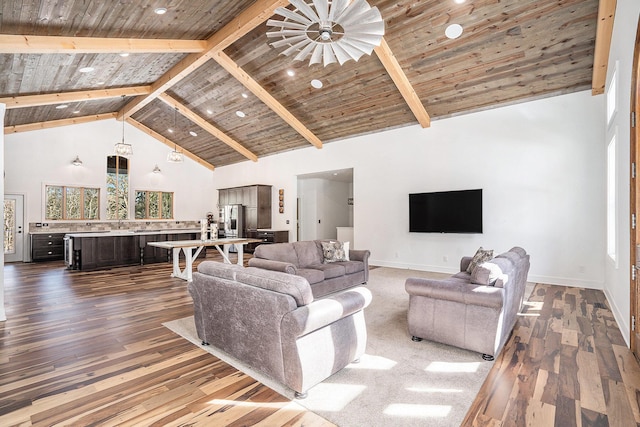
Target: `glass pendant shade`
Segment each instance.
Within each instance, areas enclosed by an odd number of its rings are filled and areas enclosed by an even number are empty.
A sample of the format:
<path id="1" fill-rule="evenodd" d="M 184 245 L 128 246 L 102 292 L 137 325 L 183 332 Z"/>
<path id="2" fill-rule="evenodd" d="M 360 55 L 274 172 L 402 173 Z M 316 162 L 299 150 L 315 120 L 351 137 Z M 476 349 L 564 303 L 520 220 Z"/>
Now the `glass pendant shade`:
<path id="1" fill-rule="evenodd" d="M 178 151 L 174 149 L 174 150 L 168 153 L 167 160 L 169 162 L 175 163 L 179 163 L 183 162 L 184 158 L 184 157 L 183 153 L 179 152 Z"/>
<path id="2" fill-rule="evenodd" d="M 131 144 L 126 144 L 125 142 L 124 131 L 124 124 L 125 120 L 123 117 L 122 122 L 122 140 L 120 143 L 116 143 L 114 147 L 114 151 L 116 155 L 121 156 L 129 156 L 133 155 L 133 150 Z M 123 97 L 124 99 L 124 94 Z"/>

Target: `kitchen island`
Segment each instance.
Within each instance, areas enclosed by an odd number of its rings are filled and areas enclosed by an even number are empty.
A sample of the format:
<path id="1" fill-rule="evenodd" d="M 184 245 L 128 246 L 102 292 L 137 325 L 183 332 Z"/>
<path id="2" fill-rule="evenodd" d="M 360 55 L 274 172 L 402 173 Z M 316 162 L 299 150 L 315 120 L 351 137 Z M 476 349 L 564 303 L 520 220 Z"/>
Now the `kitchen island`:
<path id="1" fill-rule="evenodd" d="M 192 240 L 200 237 L 200 230 L 190 229 L 177 229 L 143 230 L 116 230 L 108 231 L 67 233 L 64 238 L 65 248 L 65 261 L 68 268 L 78 270 L 92 270 L 112 267 L 163 262 L 171 261 L 172 254 L 170 250 L 147 245 L 151 242 L 162 241 Z M 200 256 L 205 256 L 205 251 L 201 251 Z"/>

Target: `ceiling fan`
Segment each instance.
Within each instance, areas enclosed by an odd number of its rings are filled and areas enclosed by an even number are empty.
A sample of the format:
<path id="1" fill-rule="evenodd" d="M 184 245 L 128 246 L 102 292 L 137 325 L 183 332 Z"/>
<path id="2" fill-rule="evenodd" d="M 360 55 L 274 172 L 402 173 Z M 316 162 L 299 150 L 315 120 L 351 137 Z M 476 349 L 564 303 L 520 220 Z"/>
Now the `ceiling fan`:
<path id="1" fill-rule="evenodd" d="M 288 0 L 294 6 L 293 10 L 282 7 L 276 9 L 275 14 L 282 16 L 284 20 L 269 19 L 266 24 L 278 30 L 265 33 L 270 38 L 279 38 L 269 44 L 276 48 L 288 46 L 281 54 L 289 56 L 295 54 L 294 61 L 304 61 L 310 56 L 309 65 L 323 63 L 324 66 L 337 62 L 341 65 L 351 59 L 357 61 L 364 54 L 370 55 L 375 46 L 379 46 L 384 33 L 384 22 L 378 9 L 369 5 L 366 0 L 313 0 L 309 3 L 304 0 Z"/>

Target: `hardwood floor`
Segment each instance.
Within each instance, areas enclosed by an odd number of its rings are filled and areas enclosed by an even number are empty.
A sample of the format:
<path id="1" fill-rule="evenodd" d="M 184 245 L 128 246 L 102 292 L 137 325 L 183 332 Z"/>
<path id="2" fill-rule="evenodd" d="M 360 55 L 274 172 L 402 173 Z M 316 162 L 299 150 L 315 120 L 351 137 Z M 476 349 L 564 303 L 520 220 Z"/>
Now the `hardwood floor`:
<path id="1" fill-rule="evenodd" d="M 128 267 L 92 272 L 68 271 L 59 263 L 9 264 L 5 266 L 5 296 L 8 320 L 0 323 L 0 426 L 59 425 L 98 426 L 122 425 L 229 426 L 333 426 L 330 422 L 292 402 L 169 331 L 161 323 L 193 314 L 192 303 L 183 280 L 170 278 L 170 264 Z M 463 425 L 486 426 L 640 426 L 640 367 L 624 343 L 602 292 L 561 286 L 537 285 L 522 317 L 468 413 Z"/>

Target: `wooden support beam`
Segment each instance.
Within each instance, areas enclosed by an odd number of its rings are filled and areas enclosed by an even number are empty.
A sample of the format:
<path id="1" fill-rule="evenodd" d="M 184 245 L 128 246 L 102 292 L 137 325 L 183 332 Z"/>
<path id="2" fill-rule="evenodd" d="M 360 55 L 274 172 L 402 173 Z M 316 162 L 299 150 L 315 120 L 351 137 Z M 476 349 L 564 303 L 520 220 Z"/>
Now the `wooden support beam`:
<path id="1" fill-rule="evenodd" d="M 119 119 L 123 116 L 128 117 L 134 114 L 171 87 L 186 77 L 209 60 L 213 54 L 224 49 L 272 16 L 276 8 L 289 4 L 288 0 L 258 0 L 206 41 L 207 47 L 203 52 L 190 54 L 174 66 L 152 84 L 152 92 L 144 96 L 138 97 L 127 104 L 119 113 Z"/>
<path id="2" fill-rule="evenodd" d="M 133 126 L 145 133 L 156 139 L 169 147 L 173 150 L 177 145 L 175 143 L 137 121 L 132 118 L 127 118 L 126 121 Z M 206 161 L 180 146 L 180 151 L 186 156 L 192 160 L 205 167 L 213 171 L 216 168 L 212 164 Z"/>
<path id="3" fill-rule="evenodd" d="M 206 40 L 143 39 L 107 38 L 50 36 L 18 35 L 0 35 L 0 53 L 4 54 L 55 53 L 130 53 L 184 53 L 201 52 L 205 50 L 207 45 Z"/>
<path id="4" fill-rule="evenodd" d="M 430 127 L 430 117 L 412 86 L 394 55 L 384 38 L 382 38 L 380 46 L 375 47 L 374 49 L 378 57 L 385 68 L 419 123 L 424 128 Z"/>
<path id="5" fill-rule="evenodd" d="M 39 130 L 70 125 L 85 123 L 101 120 L 112 119 L 116 117 L 117 113 L 113 112 L 114 113 L 107 113 L 95 115 L 76 117 L 65 119 L 19 125 L 4 127 L 4 134 L 7 134 Z"/>
<path id="6" fill-rule="evenodd" d="M 255 162 L 259 159 L 256 155 L 236 141 L 198 115 L 176 100 L 164 92 L 158 96 L 158 98 L 173 108 L 176 108 L 178 112 L 227 145 L 250 160 Z"/>
<path id="7" fill-rule="evenodd" d="M 223 52 L 219 51 L 213 57 L 222 67 L 245 86 L 249 90 L 284 120 L 301 135 L 314 146 L 321 149 L 323 145 L 320 139 L 314 134 L 281 104 L 272 96 L 257 82 L 240 67 L 227 55 Z"/>
<path id="8" fill-rule="evenodd" d="M 140 96 L 151 92 L 151 86 L 139 86 L 135 87 L 108 89 L 104 89 L 83 91 L 34 95 L 28 95 L 0 98 L 0 103 L 5 103 L 8 109 L 23 108 L 72 102 L 89 101 L 102 99 L 115 98 L 123 96 Z"/>
<path id="9" fill-rule="evenodd" d="M 596 95 L 604 93 L 606 83 L 608 62 L 614 22 L 617 0 L 599 0 L 598 16 L 594 57 L 592 80 L 592 95 Z"/>

